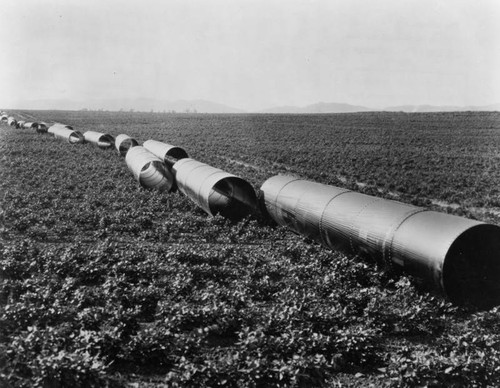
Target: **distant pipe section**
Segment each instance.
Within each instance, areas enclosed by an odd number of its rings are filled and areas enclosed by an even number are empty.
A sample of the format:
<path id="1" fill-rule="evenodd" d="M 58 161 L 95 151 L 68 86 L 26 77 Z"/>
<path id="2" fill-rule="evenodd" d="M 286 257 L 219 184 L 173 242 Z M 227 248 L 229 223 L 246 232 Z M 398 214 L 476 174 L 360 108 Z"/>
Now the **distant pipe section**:
<path id="1" fill-rule="evenodd" d="M 17 122 L 15 118 L 11 116 L 9 116 L 7 122 L 9 126 L 17 127 L 15 126 L 17 126 Z"/>
<path id="2" fill-rule="evenodd" d="M 88 142 L 96 145 L 101 149 L 109 149 L 113 147 L 114 147 L 115 139 L 111 135 L 93 131 L 88 131 L 83 134 L 86 142 Z"/>
<path id="3" fill-rule="evenodd" d="M 36 129 L 38 127 L 38 123 L 34 122 L 26 122 L 23 124 L 23 128 L 28 129 Z"/>
<path id="4" fill-rule="evenodd" d="M 251 184 L 245 180 L 221 170 L 189 158 L 184 158 L 173 164 L 173 170 L 178 188 L 183 193 L 207 213 L 212 216 L 219 214 L 227 218 L 237 220 L 251 213 L 257 206 L 257 201 L 255 191 Z"/>
<path id="5" fill-rule="evenodd" d="M 116 137 L 115 142 L 115 147 L 120 154 L 121 156 L 125 156 L 130 148 L 137 146 L 138 146 L 138 142 L 133 138 L 125 134 L 121 134 Z"/>
<path id="6" fill-rule="evenodd" d="M 394 201 L 382 199 L 343 189 L 286 176 L 276 176 L 265 181 L 261 188 L 265 209 L 271 218 L 278 223 L 334 249 L 371 258 L 388 266 L 401 269 L 407 273 L 423 280 L 457 304 L 471 304 L 487 308 L 500 304 L 500 226 L 437 212 Z"/>
<path id="7" fill-rule="evenodd" d="M 48 131 L 48 125 L 47 127 L 46 123 L 40 122 L 41 123 L 37 123 L 36 132 L 39 133 L 47 133 Z"/>
<path id="8" fill-rule="evenodd" d="M 68 125 L 61 123 L 54 123 L 53 125 L 48 128 L 48 133 L 52 133 L 51 130 L 55 128 L 61 127 L 71 130 L 75 129 L 70 125 Z"/>
<path id="9" fill-rule="evenodd" d="M 187 152 L 183 149 L 179 147 L 169 144 L 154 140 L 148 140 L 142 145 L 152 153 L 161 159 L 171 168 L 177 161 L 188 157 Z"/>
<path id="10" fill-rule="evenodd" d="M 67 126 L 60 124 L 56 124 L 48 128 L 47 132 L 53 134 L 55 138 L 64 140 L 71 144 L 81 144 L 85 142 L 84 136 L 78 131 L 74 130 L 71 126 Z"/>
<path id="11" fill-rule="evenodd" d="M 155 189 L 161 191 L 171 191 L 175 189 L 174 181 L 174 177 L 164 164 L 163 161 L 141 146 L 135 146 L 137 147 L 130 148 L 126 154 L 125 159 L 127 166 L 141 186 L 146 188 Z"/>

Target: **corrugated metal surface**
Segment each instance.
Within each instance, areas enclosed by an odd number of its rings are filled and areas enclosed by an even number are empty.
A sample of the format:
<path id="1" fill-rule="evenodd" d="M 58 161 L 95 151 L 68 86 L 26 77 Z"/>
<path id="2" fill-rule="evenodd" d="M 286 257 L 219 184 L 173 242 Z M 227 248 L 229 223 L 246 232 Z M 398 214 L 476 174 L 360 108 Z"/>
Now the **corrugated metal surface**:
<path id="1" fill-rule="evenodd" d="M 142 145 L 152 153 L 164 161 L 170 167 L 174 165 L 177 161 L 181 159 L 188 158 L 187 152 L 183 149 L 179 147 L 169 144 L 154 140 L 148 140 Z"/>
<path id="2" fill-rule="evenodd" d="M 84 136 L 78 131 L 76 131 L 65 126 L 59 125 L 55 125 L 48 128 L 48 132 L 54 135 L 56 138 L 65 140 L 71 144 L 81 144 L 85 142 Z"/>
<path id="3" fill-rule="evenodd" d="M 113 147 L 114 145 L 114 139 L 111 135 L 93 131 L 88 131 L 84 133 L 84 135 L 85 141 L 97 145 L 99 148 L 104 149 L 108 149 Z"/>
<path id="4" fill-rule="evenodd" d="M 125 134 L 121 134 L 116 137 L 115 142 L 115 147 L 120 154 L 121 156 L 125 156 L 129 149 L 133 147 L 138 146 L 138 142 L 133 138 Z"/>
<path id="5" fill-rule="evenodd" d="M 137 146 L 130 149 L 127 153 L 125 159 L 127 165 L 129 169 L 133 174 L 136 179 L 143 187 L 147 188 L 156 189 L 160 191 L 172 191 L 174 187 L 174 178 L 171 172 L 167 169 L 162 160 L 157 157 L 141 146 Z"/>
<path id="6" fill-rule="evenodd" d="M 408 273 L 426 281 L 455 302 L 491 305 L 500 304 L 500 227 L 464 218 L 436 212 L 406 204 L 370 196 L 335 187 L 283 176 L 276 176 L 267 180 L 262 186 L 265 206 L 268 213 L 277 223 L 316 240 L 331 248 L 369 257 L 387 265 L 400 267 Z"/>
<path id="7" fill-rule="evenodd" d="M 225 217 L 235 219 L 240 218 L 247 215 L 255 209 L 257 204 L 255 191 L 251 185 L 243 179 L 221 170 L 189 158 L 183 158 L 173 165 L 173 170 L 179 190 L 187 196 L 207 213 L 212 216 L 219 214 Z"/>

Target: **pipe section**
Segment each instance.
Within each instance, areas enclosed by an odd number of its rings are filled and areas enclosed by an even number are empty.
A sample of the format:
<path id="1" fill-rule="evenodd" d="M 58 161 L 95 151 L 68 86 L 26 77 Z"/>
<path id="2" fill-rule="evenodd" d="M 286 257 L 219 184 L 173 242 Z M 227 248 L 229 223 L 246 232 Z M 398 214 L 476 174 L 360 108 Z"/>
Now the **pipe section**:
<path id="1" fill-rule="evenodd" d="M 81 144 L 85 142 L 84 136 L 79 131 L 73 130 L 70 126 L 66 126 L 57 124 L 52 126 L 48 129 L 48 133 L 53 134 L 55 138 L 64 140 L 71 144 Z"/>
<path id="2" fill-rule="evenodd" d="M 9 116 L 7 122 L 9 126 L 17 127 L 15 126 L 17 126 L 17 122 L 15 118 L 11 116 Z"/>
<path id="3" fill-rule="evenodd" d="M 171 168 L 177 161 L 181 159 L 188 158 L 187 152 L 183 149 L 179 147 L 158 141 L 154 140 L 148 140 L 142 145 L 152 153 L 161 159 Z"/>
<path id="4" fill-rule="evenodd" d="M 185 158 L 176 162 L 173 166 L 173 170 L 179 190 L 211 216 L 218 214 L 231 219 L 239 219 L 251 213 L 257 207 L 257 201 L 255 191 L 251 184 L 239 177 L 233 175 L 221 170 L 189 158 Z"/>
<path id="5" fill-rule="evenodd" d="M 88 131 L 83 134 L 86 142 L 88 142 L 96 145 L 101 149 L 108 149 L 113 147 L 114 145 L 115 139 L 111 135 L 93 131 Z"/>
<path id="6" fill-rule="evenodd" d="M 35 122 L 26 122 L 23 124 L 23 128 L 28 129 L 36 129 L 38 126 L 39 125 Z"/>
<path id="7" fill-rule="evenodd" d="M 261 188 L 265 209 L 271 218 L 278 223 L 334 249 L 371 258 L 390 267 L 398 268 L 426 282 L 456 304 L 471 304 L 482 307 L 489 307 L 500 304 L 500 227 L 494 225 L 433 211 L 394 201 L 374 197 L 331 186 L 302 180 L 287 176 L 276 176 L 265 181 Z"/>
<path id="8" fill-rule="evenodd" d="M 121 156 L 125 156 L 130 148 L 137 146 L 138 146 L 138 142 L 136 140 L 125 134 L 121 134 L 116 137 L 115 142 L 115 147 L 120 154 Z"/>
<path id="9" fill-rule="evenodd" d="M 171 172 L 166 167 L 162 161 L 143 147 L 141 146 L 135 146 L 137 147 L 130 148 L 125 157 L 126 164 L 136 179 L 143 187 L 147 188 L 156 189 L 160 191 L 170 191 L 174 190 L 174 178 Z"/>
<path id="10" fill-rule="evenodd" d="M 48 129 L 47 125 L 45 123 L 41 122 L 42 123 L 37 123 L 36 132 L 39 133 L 47 133 Z"/>

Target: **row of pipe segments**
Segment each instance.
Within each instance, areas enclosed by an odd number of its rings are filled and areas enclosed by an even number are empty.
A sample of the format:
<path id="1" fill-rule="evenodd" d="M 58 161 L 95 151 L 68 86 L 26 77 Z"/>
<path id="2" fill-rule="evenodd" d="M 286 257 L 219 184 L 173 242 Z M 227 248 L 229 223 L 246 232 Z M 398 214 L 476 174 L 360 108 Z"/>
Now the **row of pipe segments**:
<path id="1" fill-rule="evenodd" d="M 258 210 L 280 224 L 329 248 L 364 257 L 376 262 L 387 269 L 406 273 L 420 280 L 429 288 L 439 292 L 455 303 L 487 308 L 500 304 L 500 226 L 434 211 L 391 200 L 366 195 L 341 188 L 280 175 L 269 178 L 261 186 L 258 197 L 251 184 L 241 178 L 190 158 L 182 148 L 154 140 L 146 140 L 141 147 L 136 139 L 124 134 L 116 136 L 90 131 L 82 134 L 67 125 L 55 124 L 47 129 L 49 133 L 72 144 L 90 142 L 103 149 L 114 147 L 125 159 L 127 166 L 141 186 L 168 192 L 179 190 L 211 216 L 218 214 L 231 219 L 239 219 Z M 11 125 L 13 117 L 2 114 L 1 119 Z"/>

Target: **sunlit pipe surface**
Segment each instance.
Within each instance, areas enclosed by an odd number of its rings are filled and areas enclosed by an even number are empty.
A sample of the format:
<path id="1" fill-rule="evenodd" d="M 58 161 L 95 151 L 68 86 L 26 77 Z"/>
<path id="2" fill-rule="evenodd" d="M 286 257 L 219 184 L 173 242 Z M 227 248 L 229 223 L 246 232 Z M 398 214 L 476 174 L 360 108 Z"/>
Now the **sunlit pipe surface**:
<path id="1" fill-rule="evenodd" d="M 142 145 L 152 153 L 161 159 L 171 168 L 177 161 L 181 159 L 188 158 L 187 152 L 183 149 L 179 147 L 169 144 L 154 140 L 148 140 Z"/>
<path id="2" fill-rule="evenodd" d="M 135 146 L 137 147 L 130 148 L 125 157 L 126 164 L 138 182 L 145 188 L 156 189 L 160 191 L 172 191 L 174 188 L 174 178 L 172 174 L 160 159 L 141 146 Z"/>
<path id="3" fill-rule="evenodd" d="M 108 149 L 114 147 L 114 145 L 115 139 L 111 135 L 93 131 L 88 131 L 83 134 L 86 141 L 93 144 L 97 145 L 100 149 Z"/>
<path id="4" fill-rule="evenodd" d="M 38 127 L 38 123 L 34 122 L 26 122 L 23 124 L 23 128 L 28 129 L 33 129 L 31 128 L 36 129 Z"/>
<path id="5" fill-rule="evenodd" d="M 7 122 L 9 126 L 16 126 L 17 124 L 17 122 L 15 118 L 11 116 L 10 118 L 9 116 Z"/>
<path id="6" fill-rule="evenodd" d="M 266 211 L 278 223 L 334 249 L 370 257 L 389 266 L 402 269 L 407 273 L 423 280 L 445 295 L 453 302 L 488 307 L 500 304 L 500 227 L 490 224 L 428 210 L 410 205 L 374 197 L 331 186 L 302 180 L 287 176 L 276 176 L 267 180 L 261 187 Z"/>
<path id="7" fill-rule="evenodd" d="M 72 144 L 81 144 L 85 142 L 84 136 L 78 131 L 70 129 L 72 127 L 62 125 L 53 125 L 48 129 L 48 133 L 53 134 L 55 138 L 61 139 L 66 141 Z"/>
<path id="8" fill-rule="evenodd" d="M 233 175 L 221 170 L 189 158 L 185 158 L 180 160 L 173 165 L 173 170 L 178 188 L 183 193 L 210 215 L 214 216 L 218 214 L 231 219 L 239 219 L 252 212 L 256 208 L 257 204 L 255 191 L 251 184 L 239 177 Z"/>
<path id="9" fill-rule="evenodd" d="M 71 130 L 75 129 L 70 125 L 68 125 L 60 123 L 54 123 L 53 125 L 48 128 L 48 133 L 52 133 L 52 131 L 56 128 L 62 127 L 67 129 Z"/>
<path id="10" fill-rule="evenodd" d="M 121 134 L 116 137 L 115 142 L 115 147 L 120 154 L 121 156 L 125 156 L 130 148 L 137 146 L 138 146 L 138 142 L 133 138 L 125 134 Z"/>

